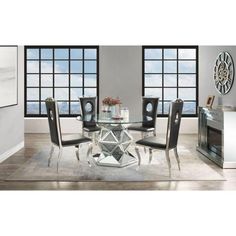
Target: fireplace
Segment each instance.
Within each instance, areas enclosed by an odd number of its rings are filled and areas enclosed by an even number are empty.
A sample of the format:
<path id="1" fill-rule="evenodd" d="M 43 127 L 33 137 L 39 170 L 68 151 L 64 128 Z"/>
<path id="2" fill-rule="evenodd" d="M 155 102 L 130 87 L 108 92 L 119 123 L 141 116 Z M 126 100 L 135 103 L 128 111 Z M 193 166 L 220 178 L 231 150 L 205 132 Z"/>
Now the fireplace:
<path id="1" fill-rule="evenodd" d="M 222 148 L 223 150 L 222 141 L 222 131 L 218 129 L 214 128 L 210 126 L 207 126 L 207 147 L 209 151 L 213 152 L 219 156 L 222 157 Z"/>

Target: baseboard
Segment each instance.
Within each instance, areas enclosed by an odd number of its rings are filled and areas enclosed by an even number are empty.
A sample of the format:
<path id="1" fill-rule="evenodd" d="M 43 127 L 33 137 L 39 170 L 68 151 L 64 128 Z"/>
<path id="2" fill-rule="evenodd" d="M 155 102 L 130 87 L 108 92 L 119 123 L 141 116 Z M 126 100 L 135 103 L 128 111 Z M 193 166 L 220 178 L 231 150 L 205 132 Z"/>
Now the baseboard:
<path id="1" fill-rule="evenodd" d="M 11 148 L 5 152 L 0 155 L 0 163 L 7 159 L 7 158 L 11 156 L 24 147 L 24 141 L 21 142 L 15 146 Z"/>
<path id="2" fill-rule="evenodd" d="M 232 169 L 230 168 L 235 169 L 236 167 L 236 162 L 225 162 L 223 166 L 224 169 Z"/>

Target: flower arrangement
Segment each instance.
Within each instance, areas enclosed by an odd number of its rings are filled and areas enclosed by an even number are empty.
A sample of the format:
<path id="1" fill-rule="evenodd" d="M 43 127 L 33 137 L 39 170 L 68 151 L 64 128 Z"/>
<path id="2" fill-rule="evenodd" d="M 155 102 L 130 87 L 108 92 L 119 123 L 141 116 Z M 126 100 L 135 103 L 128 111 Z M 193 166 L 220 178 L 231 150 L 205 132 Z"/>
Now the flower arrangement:
<path id="1" fill-rule="evenodd" d="M 121 104 L 121 102 L 119 98 L 113 99 L 115 98 L 109 97 L 105 97 L 102 101 L 103 105 L 113 106 L 116 105 Z"/>

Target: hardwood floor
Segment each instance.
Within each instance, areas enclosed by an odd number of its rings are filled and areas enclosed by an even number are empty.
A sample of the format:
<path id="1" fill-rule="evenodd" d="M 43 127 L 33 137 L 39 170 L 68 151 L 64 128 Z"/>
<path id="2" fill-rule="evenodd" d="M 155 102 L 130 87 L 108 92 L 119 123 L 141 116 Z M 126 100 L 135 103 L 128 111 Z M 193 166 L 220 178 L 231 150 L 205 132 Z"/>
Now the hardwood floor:
<path id="1" fill-rule="evenodd" d="M 203 156 L 199 154 L 199 157 L 206 163 L 219 173 L 225 177 L 226 181 L 169 181 L 147 182 L 48 182 L 42 182 L 4 181 L 0 181 L 0 190 L 236 190 L 236 169 L 222 169 Z M 49 134 L 25 134 L 25 147 L 3 162 L 8 165 L 5 169 L 0 169 L 0 171 L 13 171 L 23 164 L 46 146 L 50 145 Z M 186 146 L 193 151 L 195 151 L 197 140 L 197 135 L 181 135 L 179 139 L 179 143 Z"/>

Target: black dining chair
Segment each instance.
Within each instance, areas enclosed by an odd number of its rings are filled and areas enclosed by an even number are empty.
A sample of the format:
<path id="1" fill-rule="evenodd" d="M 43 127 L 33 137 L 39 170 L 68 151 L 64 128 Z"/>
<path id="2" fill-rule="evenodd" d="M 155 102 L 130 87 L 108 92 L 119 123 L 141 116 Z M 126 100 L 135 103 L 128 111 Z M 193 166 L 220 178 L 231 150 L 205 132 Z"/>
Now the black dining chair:
<path id="1" fill-rule="evenodd" d="M 96 106 L 96 97 L 79 97 L 80 104 L 81 108 L 82 122 L 82 127 L 83 133 L 86 132 L 87 132 L 89 136 L 92 134 L 93 134 L 93 141 L 95 138 L 95 134 L 96 132 L 100 132 L 101 128 L 102 127 L 97 126 L 96 122 L 95 121 L 95 117 L 97 113 Z"/>
<path id="2" fill-rule="evenodd" d="M 180 163 L 179 156 L 177 151 L 177 147 L 179 132 L 180 126 L 183 107 L 183 100 L 179 99 L 175 99 L 177 100 L 171 102 L 170 104 L 168 122 L 165 142 L 161 140 L 157 137 L 148 137 L 137 141 L 136 144 L 135 150 L 137 154 L 138 158 L 138 166 L 142 165 L 141 164 L 141 158 L 138 146 L 141 145 L 149 148 L 149 163 L 151 163 L 153 150 L 164 150 L 165 152 L 167 162 L 169 170 L 170 176 L 171 174 L 171 164 L 169 155 L 169 151 L 173 149 L 174 149 L 174 153 L 177 161 L 179 170 L 180 170 Z"/>
<path id="3" fill-rule="evenodd" d="M 157 111 L 158 107 L 159 97 L 143 97 L 142 100 L 142 109 L 143 123 L 140 125 L 132 125 L 128 127 L 128 130 L 133 131 L 137 131 L 142 133 L 142 138 L 144 138 L 148 133 L 152 133 L 155 137 L 156 135 L 156 123 Z"/>
<path id="4" fill-rule="evenodd" d="M 62 155 L 63 147 L 72 146 L 73 146 L 77 147 L 76 154 L 78 160 L 80 159 L 79 156 L 79 148 L 81 143 L 88 143 L 89 145 L 88 151 L 87 154 L 87 159 L 90 166 L 91 166 L 89 159 L 89 155 L 91 154 L 92 150 L 92 140 L 89 138 L 79 134 L 73 135 L 62 135 L 61 133 L 61 129 L 59 116 L 58 105 L 56 101 L 52 98 L 47 98 L 45 101 L 46 107 L 49 126 L 51 142 L 51 148 L 50 155 L 48 161 L 48 166 L 50 166 L 51 159 L 54 151 L 55 146 L 59 147 L 59 151 L 57 165 L 57 171 L 58 173 L 60 159 Z"/>

